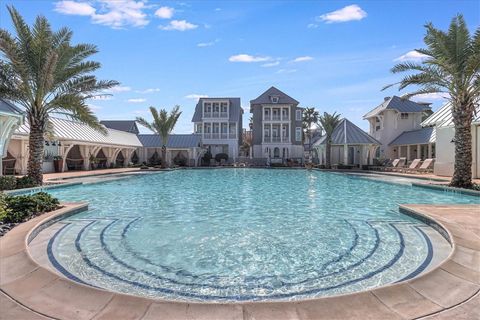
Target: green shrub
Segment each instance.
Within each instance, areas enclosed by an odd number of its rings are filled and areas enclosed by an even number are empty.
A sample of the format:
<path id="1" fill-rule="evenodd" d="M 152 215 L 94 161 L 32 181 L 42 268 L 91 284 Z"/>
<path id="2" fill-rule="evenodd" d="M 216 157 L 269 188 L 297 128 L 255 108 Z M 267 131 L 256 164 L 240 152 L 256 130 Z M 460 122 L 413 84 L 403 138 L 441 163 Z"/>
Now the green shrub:
<path id="1" fill-rule="evenodd" d="M 7 204 L 5 200 L 5 196 L 6 197 L 4 194 L 0 193 L 0 222 L 2 222 L 7 216 L 11 214 L 11 209 L 7 208 Z"/>
<path id="2" fill-rule="evenodd" d="M 17 184 L 16 177 L 12 176 L 0 176 L 0 190 L 10 190 L 15 189 Z"/>
<path id="3" fill-rule="evenodd" d="M 228 160 L 228 154 L 224 153 L 219 153 L 215 155 L 215 161 L 217 162 L 221 162 L 221 160 L 229 161 Z"/>
<path id="4" fill-rule="evenodd" d="M 16 189 L 28 188 L 35 187 L 36 185 L 35 181 L 30 177 L 26 176 L 24 176 L 20 178 L 17 178 L 16 183 Z"/>
<path id="5" fill-rule="evenodd" d="M 57 209 L 59 205 L 59 200 L 44 192 L 40 192 L 32 195 L 8 196 L 9 195 L 3 197 L 4 206 L 6 205 L 6 211 L 1 218 L 1 222 L 6 223 L 15 223 L 24 221 L 37 215 Z"/>

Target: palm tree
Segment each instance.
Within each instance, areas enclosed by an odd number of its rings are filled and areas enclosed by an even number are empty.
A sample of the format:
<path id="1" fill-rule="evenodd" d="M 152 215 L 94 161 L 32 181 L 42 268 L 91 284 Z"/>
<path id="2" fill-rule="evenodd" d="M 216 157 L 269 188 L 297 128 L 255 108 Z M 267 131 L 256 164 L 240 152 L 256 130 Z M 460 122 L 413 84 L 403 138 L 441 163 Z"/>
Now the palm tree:
<path id="1" fill-rule="evenodd" d="M 339 125 L 340 121 L 340 114 L 335 113 L 331 114 L 324 112 L 323 116 L 320 116 L 318 120 L 320 128 L 325 131 L 326 137 L 326 163 L 325 168 L 330 169 L 331 167 L 331 141 L 333 132 L 335 128 Z"/>
<path id="2" fill-rule="evenodd" d="M 471 36 L 462 15 L 457 15 L 452 21 L 447 32 L 436 29 L 430 22 L 426 26 L 426 34 L 424 38 L 427 49 L 415 49 L 426 58 L 419 63 L 407 62 L 399 63 L 392 68 L 392 73 L 411 72 L 399 82 L 385 87 L 385 89 L 399 83 L 399 90 L 412 86 L 417 86 L 416 90 L 403 96 L 407 98 L 420 94 L 437 93 L 443 93 L 448 95 L 448 99 L 452 106 L 452 114 L 455 131 L 454 141 L 455 145 L 455 156 L 454 173 L 450 185 L 455 187 L 472 188 L 472 146 L 471 123 L 479 103 L 480 85 L 480 28 Z"/>
<path id="3" fill-rule="evenodd" d="M 162 168 L 166 168 L 166 151 L 168 140 L 168 136 L 173 130 L 182 112 L 178 110 L 181 107 L 177 105 L 170 111 L 170 115 L 164 108 L 158 111 L 152 106 L 149 108 L 153 118 L 153 122 L 150 122 L 145 119 L 141 117 L 137 117 L 136 121 L 153 132 L 159 135 L 162 141 L 162 149 L 161 164 Z"/>
<path id="4" fill-rule="evenodd" d="M 303 127 L 305 134 L 309 139 L 309 157 L 311 160 L 311 154 L 312 132 L 311 127 L 312 125 L 317 123 L 319 118 L 319 113 L 313 107 L 311 108 L 305 108 L 303 112 L 303 117 L 302 121 Z"/>
<path id="5" fill-rule="evenodd" d="M 29 27 L 14 7 L 10 6 L 8 8 L 14 27 L 16 35 L 14 36 L 4 29 L 0 29 L 0 96 L 20 105 L 24 108 L 27 120 L 30 127 L 28 165 L 27 173 L 37 185 L 41 185 L 43 181 L 42 165 L 44 150 L 44 137 L 50 125 L 50 116 L 54 114 L 60 114 L 87 124 L 104 133 L 105 129 L 101 124 L 88 106 L 86 101 L 101 94 L 102 90 L 118 85 L 117 81 L 98 81 L 92 72 L 100 68 L 100 63 L 85 60 L 97 52 L 96 46 L 89 44 L 71 45 L 72 31 L 67 28 L 62 28 L 57 31 L 52 31 L 50 24 L 44 16 L 37 16 L 33 26 Z"/>

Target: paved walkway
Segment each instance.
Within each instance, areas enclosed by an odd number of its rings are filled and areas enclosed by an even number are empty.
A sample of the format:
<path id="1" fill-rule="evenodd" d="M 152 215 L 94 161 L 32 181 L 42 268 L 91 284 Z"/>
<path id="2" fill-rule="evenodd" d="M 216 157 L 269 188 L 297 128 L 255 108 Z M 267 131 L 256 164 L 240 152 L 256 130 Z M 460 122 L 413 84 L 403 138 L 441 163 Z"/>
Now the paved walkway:
<path id="1" fill-rule="evenodd" d="M 50 173 L 44 174 L 44 180 L 47 182 L 52 182 L 52 180 L 72 178 L 85 177 L 99 175 L 115 174 L 120 173 L 130 172 L 139 170 L 139 168 L 116 168 L 114 169 L 106 169 L 87 171 L 70 171 L 59 173 Z"/>
<path id="2" fill-rule="evenodd" d="M 171 302 L 131 296 L 111 292 L 79 284 L 40 266 L 31 257 L 26 242 L 31 230 L 50 219 L 67 213 L 71 210 L 85 209 L 85 205 L 71 204 L 55 212 L 49 213 L 18 226 L 0 239 L 0 319 L 166 319 L 170 320 L 181 319 L 235 320 L 272 319 L 312 320 L 329 319 L 416 319 L 429 316 L 429 319 L 478 319 L 480 308 L 478 293 L 480 289 L 480 211 L 477 205 L 406 205 L 401 207 L 405 210 L 436 219 L 448 232 L 453 244 L 453 251 L 449 258 L 438 267 L 411 280 L 368 291 L 341 296 L 289 302 L 235 303 L 220 304 Z"/>

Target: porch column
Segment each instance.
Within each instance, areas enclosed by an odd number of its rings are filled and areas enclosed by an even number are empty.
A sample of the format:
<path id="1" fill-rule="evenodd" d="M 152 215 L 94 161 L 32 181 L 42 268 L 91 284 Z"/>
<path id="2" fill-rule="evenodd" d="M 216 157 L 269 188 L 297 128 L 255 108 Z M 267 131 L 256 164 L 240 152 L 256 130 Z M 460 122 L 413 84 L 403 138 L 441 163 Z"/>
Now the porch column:
<path id="1" fill-rule="evenodd" d="M 428 157 L 426 158 L 432 158 L 432 145 L 430 142 L 428 145 Z"/>
<path id="2" fill-rule="evenodd" d="M 417 159 L 421 159 L 421 146 L 419 143 L 417 146 L 417 150 L 416 157 Z"/>
<path id="3" fill-rule="evenodd" d="M 343 163 L 345 166 L 348 162 L 348 145 L 346 144 L 344 144 L 343 149 L 344 154 L 343 155 Z"/>
<path id="4" fill-rule="evenodd" d="M 407 164 L 410 159 L 410 145 L 407 145 L 407 151 L 406 162 Z"/>

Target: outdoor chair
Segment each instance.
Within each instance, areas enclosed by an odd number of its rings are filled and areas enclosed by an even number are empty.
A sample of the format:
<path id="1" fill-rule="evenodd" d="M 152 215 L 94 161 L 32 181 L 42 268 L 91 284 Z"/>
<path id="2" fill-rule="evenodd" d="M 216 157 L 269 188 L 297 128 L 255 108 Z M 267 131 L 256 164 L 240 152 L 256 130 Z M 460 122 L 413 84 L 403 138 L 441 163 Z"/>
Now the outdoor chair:
<path id="1" fill-rule="evenodd" d="M 16 160 L 17 159 L 13 158 L 2 159 L 3 173 L 1 174 L 6 175 L 15 175 L 15 168 Z"/>
<path id="2" fill-rule="evenodd" d="M 400 158 L 393 160 L 393 161 L 390 167 L 386 167 L 385 170 L 386 171 L 393 171 L 397 168 L 402 168 L 404 167 L 406 162 L 406 158 Z"/>
<path id="3" fill-rule="evenodd" d="M 414 159 L 408 167 L 409 168 L 402 168 L 397 171 L 399 171 L 405 173 L 410 171 L 413 170 L 417 169 L 417 168 L 420 164 L 421 163 L 421 159 Z"/>
<path id="4" fill-rule="evenodd" d="M 433 172 L 433 169 L 434 159 L 430 158 L 428 159 L 426 159 L 418 169 L 415 169 L 410 172 L 414 173 L 422 173 Z"/>

